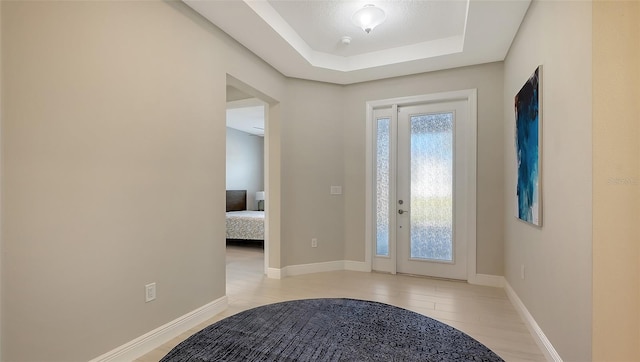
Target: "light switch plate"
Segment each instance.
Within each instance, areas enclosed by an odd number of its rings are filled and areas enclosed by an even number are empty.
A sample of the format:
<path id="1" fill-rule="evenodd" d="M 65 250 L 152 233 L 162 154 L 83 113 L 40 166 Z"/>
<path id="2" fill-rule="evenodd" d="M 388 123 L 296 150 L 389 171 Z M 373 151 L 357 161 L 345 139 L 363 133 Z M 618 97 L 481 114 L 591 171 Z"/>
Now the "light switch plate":
<path id="1" fill-rule="evenodd" d="M 145 302 L 149 302 L 155 300 L 156 298 L 156 282 L 145 285 Z"/>
<path id="2" fill-rule="evenodd" d="M 330 191 L 331 195 L 341 195 L 342 193 L 342 186 L 331 186 L 331 187 Z"/>

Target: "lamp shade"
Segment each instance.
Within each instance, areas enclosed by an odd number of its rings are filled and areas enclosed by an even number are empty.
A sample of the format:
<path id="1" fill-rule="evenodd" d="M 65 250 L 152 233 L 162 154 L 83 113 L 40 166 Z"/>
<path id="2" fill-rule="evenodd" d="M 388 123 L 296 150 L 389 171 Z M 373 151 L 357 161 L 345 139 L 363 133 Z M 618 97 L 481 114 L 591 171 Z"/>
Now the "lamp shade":
<path id="1" fill-rule="evenodd" d="M 386 15 L 384 11 L 380 8 L 372 4 L 367 4 L 362 8 L 355 12 L 352 17 L 352 22 L 357 26 L 363 29 L 366 33 L 370 33 L 374 28 L 382 23 L 386 19 Z"/>
<path id="2" fill-rule="evenodd" d="M 265 192 L 263 191 L 260 191 L 256 192 L 256 199 L 257 201 L 261 201 L 265 200 Z"/>

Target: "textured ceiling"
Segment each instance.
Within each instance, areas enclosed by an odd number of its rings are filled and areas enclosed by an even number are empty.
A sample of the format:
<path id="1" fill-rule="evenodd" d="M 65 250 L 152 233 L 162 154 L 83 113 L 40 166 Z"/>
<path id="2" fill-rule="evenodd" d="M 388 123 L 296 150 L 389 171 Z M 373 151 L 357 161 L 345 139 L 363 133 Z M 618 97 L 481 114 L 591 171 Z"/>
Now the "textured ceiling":
<path id="1" fill-rule="evenodd" d="M 529 6 L 531 0 L 377 0 L 370 1 L 340 0 L 182 0 L 188 5 L 286 76 L 339 84 L 346 84 L 505 60 L 504 59 Z M 351 17 L 356 10 L 371 2 L 386 11 L 386 20 L 368 35 L 351 22 Z M 351 45 L 344 45 L 339 41 L 342 36 L 352 37 Z"/>

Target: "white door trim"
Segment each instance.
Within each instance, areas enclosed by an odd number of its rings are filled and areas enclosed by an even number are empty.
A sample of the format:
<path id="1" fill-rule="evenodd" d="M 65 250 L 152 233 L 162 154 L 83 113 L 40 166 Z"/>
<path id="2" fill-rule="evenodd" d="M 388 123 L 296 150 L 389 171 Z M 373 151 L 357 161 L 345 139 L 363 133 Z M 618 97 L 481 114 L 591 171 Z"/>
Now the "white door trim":
<path id="1" fill-rule="evenodd" d="M 447 92 L 371 101 L 366 102 L 366 142 L 365 147 L 366 157 L 365 162 L 366 178 L 365 187 L 366 191 L 365 208 L 365 264 L 371 269 L 373 257 L 373 240 L 375 225 L 373 212 L 374 194 L 373 186 L 375 175 L 373 148 L 374 127 L 372 122 L 374 109 L 392 107 L 393 105 L 402 106 L 461 100 L 467 101 L 469 120 L 469 126 L 466 140 L 467 144 L 467 178 L 466 193 L 468 197 L 467 204 L 467 280 L 472 283 L 476 281 L 476 200 L 477 158 L 477 88 L 457 91 Z"/>
<path id="2" fill-rule="evenodd" d="M 265 124 L 264 147 L 264 185 L 265 197 L 264 204 L 265 208 L 264 253 L 264 273 L 269 277 L 277 277 L 271 270 L 278 270 L 281 261 L 280 228 L 280 198 L 281 193 L 280 170 L 281 166 L 279 141 L 280 137 L 280 105 L 279 101 L 259 91 L 250 84 L 227 73 L 226 80 L 227 87 L 230 85 L 250 95 L 264 105 L 264 120 Z"/>

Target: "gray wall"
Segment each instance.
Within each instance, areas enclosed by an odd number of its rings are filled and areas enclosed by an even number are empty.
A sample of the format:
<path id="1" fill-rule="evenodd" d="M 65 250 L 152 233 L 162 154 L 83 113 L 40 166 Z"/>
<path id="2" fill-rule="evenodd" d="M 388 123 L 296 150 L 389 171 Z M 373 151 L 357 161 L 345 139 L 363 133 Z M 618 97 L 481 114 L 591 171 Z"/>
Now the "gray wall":
<path id="1" fill-rule="evenodd" d="M 234 129 L 226 127 L 226 190 L 247 190 L 247 210 L 257 210 L 257 202 L 254 197 L 257 191 L 264 190 L 264 138 Z"/>
<path id="2" fill-rule="evenodd" d="M 503 238 L 502 234 L 503 222 L 503 166 L 499 161 L 503 156 L 502 142 L 503 132 L 503 67 L 501 62 L 370 82 L 346 86 L 343 130 L 344 156 L 345 193 L 345 259 L 350 260 L 364 261 L 365 201 L 365 105 L 366 101 L 474 88 L 478 89 L 477 215 L 477 272 L 482 274 L 503 275 Z"/>
<path id="3" fill-rule="evenodd" d="M 592 189 L 591 38 L 591 2 L 533 1 L 505 61 L 504 90 L 504 108 L 505 130 L 502 138 L 505 151 L 504 165 L 505 175 L 504 191 L 505 227 L 505 276 L 564 360 L 571 361 L 591 361 L 591 307 Z M 515 219 L 515 175 L 514 122 L 513 97 L 539 64 L 543 64 L 542 163 L 542 191 L 543 225 L 540 229 Z M 521 264 L 526 267 L 525 280 L 520 277 Z"/>
<path id="4" fill-rule="evenodd" d="M 91 359 L 225 295 L 224 210 L 225 121 L 227 72 L 277 99 L 282 97 L 285 78 L 180 2 L 2 2 L 2 85 L 3 91 L 2 130 L 2 228 L 2 358 L 8 361 L 66 361 Z M 144 284 L 157 282 L 157 301 L 144 303 Z"/>

